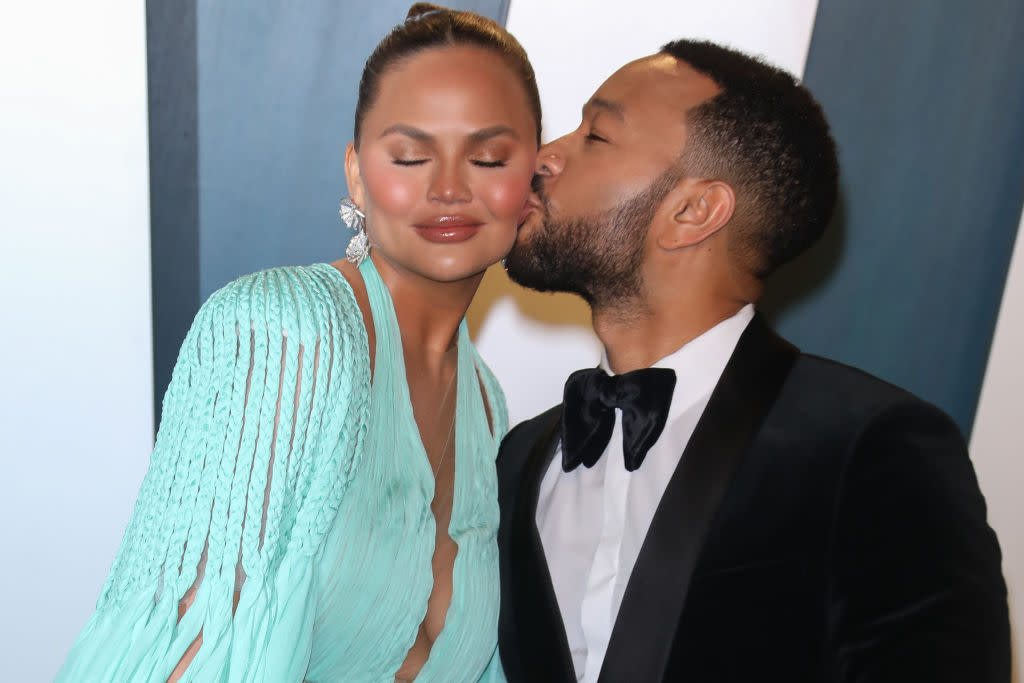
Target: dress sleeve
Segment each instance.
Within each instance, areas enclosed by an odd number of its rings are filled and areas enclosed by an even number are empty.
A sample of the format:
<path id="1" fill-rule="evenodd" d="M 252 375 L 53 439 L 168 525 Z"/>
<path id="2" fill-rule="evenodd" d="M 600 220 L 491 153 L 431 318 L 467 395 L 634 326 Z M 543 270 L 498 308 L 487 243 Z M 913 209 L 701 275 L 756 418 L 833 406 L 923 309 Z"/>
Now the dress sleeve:
<path id="1" fill-rule="evenodd" d="M 214 294 L 201 308 L 183 344 L 163 406 L 163 416 L 151 462 L 120 549 L 93 614 L 77 640 L 57 680 L 64 681 L 165 681 L 200 634 L 203 641 L 180 680 L 301 682 L 307 666 L 315 608 L 316 556 L 357 463 L 368 401 L 369 372 L 365 333 L 354 297 L 340 278 L 313 267 L 269 270 L 242 278 Z M 179 602 L 188 607 L 179 621 Z"/>

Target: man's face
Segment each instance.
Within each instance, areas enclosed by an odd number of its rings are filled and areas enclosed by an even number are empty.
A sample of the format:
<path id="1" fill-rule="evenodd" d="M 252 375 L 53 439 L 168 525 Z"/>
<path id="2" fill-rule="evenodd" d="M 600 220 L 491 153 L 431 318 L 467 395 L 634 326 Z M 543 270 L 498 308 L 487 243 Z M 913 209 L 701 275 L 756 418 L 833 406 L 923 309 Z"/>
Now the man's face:
<path id="1" fill-rule="evenodd" d="M 534 289 L 576 292 L 593 305 L 609 305 L 638 295 L 647 230 L 665 194 L 678 182 L 678 161 L 686 142 L 686 111 L 718 93 L 716 83 L 669 55 L 656 55 L 626 65 L 606 81 L 584 107 L 580 128 L 542 147 L 538 154 L 538 195 L 541 207 L 521 225 L 516 242 L 506 262 L 511 278 Z"/>

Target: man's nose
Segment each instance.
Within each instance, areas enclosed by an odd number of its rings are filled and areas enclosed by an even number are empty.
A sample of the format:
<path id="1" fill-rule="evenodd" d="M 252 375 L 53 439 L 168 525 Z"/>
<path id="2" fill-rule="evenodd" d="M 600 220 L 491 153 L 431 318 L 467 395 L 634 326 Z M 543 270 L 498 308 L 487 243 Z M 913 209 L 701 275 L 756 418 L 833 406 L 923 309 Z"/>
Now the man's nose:
<path id="1" fill-rule="evenodd" d="M 535 171 L 538 175 L 547 177 L 556 176 L 560 174 L 564 168 L 564 156 L 557 144 L 557 140 L 540 148 L 538 152 L 536 167 Z"/>

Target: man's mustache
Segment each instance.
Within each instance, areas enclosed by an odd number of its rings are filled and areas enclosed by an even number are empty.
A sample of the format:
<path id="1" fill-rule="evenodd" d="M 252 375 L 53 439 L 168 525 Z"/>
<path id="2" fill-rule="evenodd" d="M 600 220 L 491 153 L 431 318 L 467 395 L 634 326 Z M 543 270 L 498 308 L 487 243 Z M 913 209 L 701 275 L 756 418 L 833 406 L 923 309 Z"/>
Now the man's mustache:
<path id="1" fill-rule="evenodd" d="M 543 178 L 540 174 L 535 174 L 531 180 L 531 190 L 539 196 L 542 200 L 544 199 L 543 190 Z"/>

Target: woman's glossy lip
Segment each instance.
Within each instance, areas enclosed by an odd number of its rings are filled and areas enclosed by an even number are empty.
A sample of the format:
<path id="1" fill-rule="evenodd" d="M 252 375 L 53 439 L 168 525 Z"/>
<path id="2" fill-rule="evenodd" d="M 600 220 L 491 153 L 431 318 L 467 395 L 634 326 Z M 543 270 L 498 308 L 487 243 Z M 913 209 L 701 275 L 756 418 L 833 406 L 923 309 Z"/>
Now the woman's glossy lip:
<path id="1" fill-rule="evenodd" d="M 418 234 L 427 241 L 438 243 L 451 243 L 460 242 L 470 239 L 480 231 L 483 225 L 480 221 L 471 223 L 449 223 L 441 225 L 433 225 L 417 224 L 415 228 Z"/>
<path id="2" fill-rule="evenodd" d="M 469 227 L 477 227 L 483 225 L 485 221 L 469 216 L 457 214 L 453 215 L 441 215 L 432 217 L 428 219 L 416 222 L 413 227 L 424 229 L 427 228 L 446 228 Z"/>

